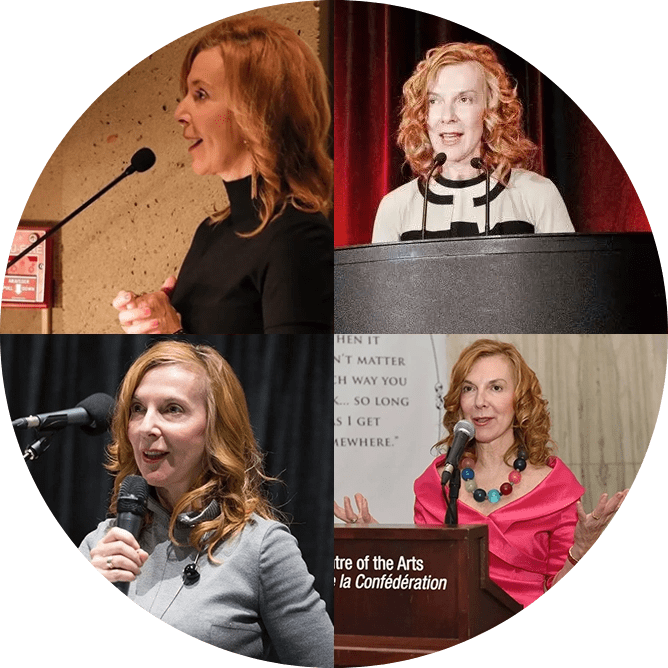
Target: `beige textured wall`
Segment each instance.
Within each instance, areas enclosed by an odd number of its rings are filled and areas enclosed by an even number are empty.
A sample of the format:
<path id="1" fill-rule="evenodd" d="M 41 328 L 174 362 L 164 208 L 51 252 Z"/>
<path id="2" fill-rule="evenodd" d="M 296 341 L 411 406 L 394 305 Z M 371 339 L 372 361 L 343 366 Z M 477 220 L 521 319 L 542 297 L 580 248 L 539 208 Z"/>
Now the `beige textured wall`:
<path id="1" fill-rule="evenodd" d="M 120 288 L 140 292 L 156 290 L 168 275 L 177 272 L 197 226 L 213 208 L 226 201 L 225 189 L 218 177 L 199 177 L 191 172 L 187 145 L 173 116 L 179 97 L 179 76 L 181 61 L 190 43 L 202 29 L 178 39 L 142 61 L 112 85 L 88 109 L 66 135 L 38 179 L 21 218 L 38 224 L 56 223 L 123 172 L 134 152 L 145 145 L 155 150 L 157 164 L 147 173 L 131 175 L 62 229 L 55 237 L 55 306 L 51 315 L 53 333 L 121 333 L 111 301 Z M 320 33 L 320 9 L 316 1 L 274 6 L 252 11 L 292 27 L 317 53 Z M 3 309 L 0 330 L 4 333 L 38 333 L 42 330 L 43 312 L 30 310 Z M 221 18 L 231 11 L 222 7 Z"/>
<path id="2" fill-rule="evenodd" d="M 552 436 L 558 447 L 555 454 L 565 461 L 587 490 L 584 500 L 586 510 L 591 510 L 602 492 L 613 493 L 631 485 L 641 464 L 657 420 L 665 380 L 668 337 L 663 335 L 572 335 L 523 334 L 515 335 L 448 335 L 447 340 L 447 380 L 452 366 L 464 347 L 478 338 L 491 338 L 514 343 L 538 377 L 552 418 Z"/>

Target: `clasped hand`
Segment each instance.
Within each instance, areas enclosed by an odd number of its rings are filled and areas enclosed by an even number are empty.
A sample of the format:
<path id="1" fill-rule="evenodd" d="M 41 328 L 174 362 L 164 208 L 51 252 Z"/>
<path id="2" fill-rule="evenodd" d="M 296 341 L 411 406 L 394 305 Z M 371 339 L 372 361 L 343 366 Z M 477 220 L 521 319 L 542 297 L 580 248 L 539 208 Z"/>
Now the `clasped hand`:
<path id="1" fill-rule="evenodd" d="M 166 334 L 173 333 L 181 329 L 181 317 L 171 304 L 170 300 L 176 281 L 175 276 L 169 276 L 158 291 L 139 295 L 129 291 L 120 291 L 111 304 L 119 311 L 118 317 L 121 327 L 126 334 Z"/>
<path id="2" fill-rule="evenodd" d="M 148 558 L 148 553 L 141 548 L 133 535 L 124 529 L 113 527 L 107 533 L 90 552 L 90 559 L 93 566 L 110 582 L 131 582 L 140 574 L 140 570 Z"/>

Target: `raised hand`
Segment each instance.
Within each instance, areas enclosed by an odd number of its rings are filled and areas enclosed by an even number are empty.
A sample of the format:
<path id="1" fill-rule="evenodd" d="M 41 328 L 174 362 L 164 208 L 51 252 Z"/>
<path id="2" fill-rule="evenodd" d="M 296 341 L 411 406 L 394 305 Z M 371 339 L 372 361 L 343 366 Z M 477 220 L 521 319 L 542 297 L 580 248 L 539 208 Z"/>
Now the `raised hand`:
<path id="1" fill-rule="evenodd" d="M 621 505 L 628 492 L 628 488 L 617 493 L 609 498 L 607 493 L 602 494 L 593 512 L 587 515 L 581 502 L 577 503 L 578 521 L 575 529 L 574 544 L 571 551 L 573 557 L 578 560 L 587 552 L 599 537 Z"/>
<path id="2" fill-rule="evenodd" d="M 358 493 L 355 496 L 355 501 L 358 509 L 358 513 L 354 513 L 350 498 L 345 495 L 343 508 L 334 501 L 334 516 L 348 524 L 354 524 L 359 522 L 361 524 L 378 524 L 377 520 L 370 514 L 367 500 L 362 494 Z"/>

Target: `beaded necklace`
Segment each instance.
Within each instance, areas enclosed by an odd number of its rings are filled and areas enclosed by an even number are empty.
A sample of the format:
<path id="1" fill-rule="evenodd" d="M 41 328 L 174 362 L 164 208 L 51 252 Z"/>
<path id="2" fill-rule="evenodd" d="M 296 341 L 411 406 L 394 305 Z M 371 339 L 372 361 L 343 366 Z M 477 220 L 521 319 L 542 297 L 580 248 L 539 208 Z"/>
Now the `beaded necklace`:
<path id="1" fill-rule="evenodd" d="M 520 482 L 521 478 L 521 472 L 525 470 L 527 465 L 526 461 L 527 455 L 526 451 L 519 449 L 517 457 L 513 463 L 513 469 L 508 476 L 508 482 L 504 482 L 499 489 L 491 489 L 487 492 L 480 488 L 476 487 L 474 479 L 475 477 L 474 468 L 475 463 L 473 459 L 466 457 L 461 461 L 460 465 L 462 468 L 461 477 L 465 482 L 465 489 L 473 494 L 473 497 L 476 502 L 481 503 L 487 500 L 491 503 L 496 503 L 500 500 L 502 495 L 506 496 L 511 494 L 514 486 Z"/>

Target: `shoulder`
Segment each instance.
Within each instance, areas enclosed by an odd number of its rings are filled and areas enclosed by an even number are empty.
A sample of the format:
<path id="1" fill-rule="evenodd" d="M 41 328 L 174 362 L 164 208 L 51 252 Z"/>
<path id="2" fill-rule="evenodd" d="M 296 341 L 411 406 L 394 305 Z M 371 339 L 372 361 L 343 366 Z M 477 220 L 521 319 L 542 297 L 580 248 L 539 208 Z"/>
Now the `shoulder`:
<path id="1" fill-rule="evenodd" d="M 536 195 L 555 194 L 559 195 L 558 190 L 555 185 L 550 179 L 532 171 L 518 168 L 513 168 L 511 172 L 508 187 L 520 189 L 528 193 L 535 193 Z"/>
<path id="2" fill-rule="evenodd" d="M 291 534 L 287 526 L 278 521 L 267 519 L 253 513 L 246 523 L 244 527 L 238 535 L 229 540 L 233 543 L 237 543 L 245 549 L 261 552 L 274 545 L 296 542 L 294 538 Z"/>
<path id="3" fill-rule="evenodd" d="M 555 184 L 549 179 L 534 172 L 521 169 L 512 169 L 507 191 L 511 198 L 518 197 L 523 203 L 532 218 L 531 222 L 539 233 L 571 233 L 575 231 L 562 196 Z"/>
<path id="4" fill-rule="evenodd" d="M 577 479 L 575 475 L 567 465 L 558 457 L 553 457 L 552 463 L 554 464 L 552 474 L 557 482 L 567 486 L 572 489 L 576 490 L 583 494 L 585 490 Z"/>
<path id="5" fill-rule="evenodd" d="M 556 457 L 552 457 L 548 465 L 552 469 L 536 489 L 541 492 L 545 498 L 550 499 L 550 503 L 555 506 L 555 510 L 569 506 L 573 504 L 580 499 L 585 492 L 585 488 L 580 484 L 576 477 L 566 464 L 560 459 Z"/>
<path id="6" fill-rule="evenodd" d="M 282 580 L 301 577 L 306 568 L 301 552 L 296 539 L 291 533 L 288 527 L 280 522 L 263 518 L 254 514 L 244 528 L 238 544 L 235 549 L 245 562 L 257 572 L 264 587 L 270 588 L 277 578 Z M 285 570 L 291 571 L 288 575 Z"/>
<path id="7" fill-rule="evenodd" d="M 211 219 L 208 217 L 200 223 L 196 229 L 191 242 L 191 248 L 200 248 L 208 244 L 212 235 L 216 229 L 217 224 L 212 223 Z"/>
<path id="8" fill-rule="evenodd" d="M 391 191 L 382 198 L 382 203 L 400 203 L 411 199 L 419 193 L 418 186 L 418 179 L 416 178 Z"/>
<path id="9" fill-rule="evenodd" d="M 303 212 L 289 206 L 282 215 L 270 222 L 266 228 L 258 236 L 258 241 L 262 237 L 272 250 L 277 251 L 288 250 L 292 253 L 301 250 L 333 249 L 333 227 L 323 214 Z"/>
<path id="10" fill-rule="evenodd" d="M 321 213 L 312 213 L 299 210 L 293 206 L 289 205 L 283 213 L 269 223 L 265 231 L 270 231 L 277 235 L 282 233 L 284 234 L 292 232 L 302 232 L 306 230 L 311 230 L 318 233 L 328 235 L 333 235 L 332 227 L 328 219 Z"/>
<path id="11" fill-rule="evenodd" d="M 401 233 L 402 221 L 414 207 L 422 201 L 422 196 L 419 191 L 417 178 L 387 193 L 382 199 L 377 210 L 374 225 L 372 239 L 372 243 L 399 241 Z"/>
<path id="12" fill-rule="evenodd" d="M 433 492 L 433 490 L 438 488 L 433 484 L 437 482 L 440 474 L 438 470 L 444 463 L 446 457 L 445 453 L 436 457 L 419 477 L 415 480 L 414 489 L 416 496 L 429 492 Z"/>

